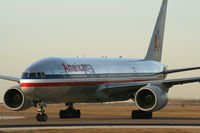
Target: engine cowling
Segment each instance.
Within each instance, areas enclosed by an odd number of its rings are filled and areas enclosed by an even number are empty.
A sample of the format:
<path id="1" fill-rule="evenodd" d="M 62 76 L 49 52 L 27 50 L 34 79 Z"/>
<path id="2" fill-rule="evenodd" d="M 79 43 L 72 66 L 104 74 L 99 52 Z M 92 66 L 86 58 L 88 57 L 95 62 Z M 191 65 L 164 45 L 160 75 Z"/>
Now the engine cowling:
<path id="1" fill-rule="evenodd" d="M 142 88 L 137 91 L 135 95 L 135 101 L 136 105 L 140 110 L 145 111 L 152 111 L 150 112 L 158 111 L 166 106 L 168 102 L 168 97 L 167 92 L 163 89 L 157 86 L 146 86 Z"/>
<path id="2" fill-rule="evenodd" d="M 22 91 L 21 91 L 19 86 L 15 86 L 13 87 L 12 87 L 5 92 L 3 100 L 4 100 L 4 105 L 9 109 L 15 111 L 20 111 L 30 108 L 32 106 L 31 102 L 32 101 L 25 97 Z"/>

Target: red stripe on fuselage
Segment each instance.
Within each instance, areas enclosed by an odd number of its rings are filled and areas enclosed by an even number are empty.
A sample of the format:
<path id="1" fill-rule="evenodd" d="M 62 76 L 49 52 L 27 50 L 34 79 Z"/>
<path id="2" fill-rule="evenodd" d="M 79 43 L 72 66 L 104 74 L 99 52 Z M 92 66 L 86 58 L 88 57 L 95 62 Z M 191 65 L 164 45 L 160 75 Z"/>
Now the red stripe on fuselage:
<path id="1" fill-rule="evenodd" d="M 152 81 L 150 80 L 125 80 L 123 81 L 95 81 L 91 82 L 93 81 L 78 82 L 60 82 L 44 83 L 20 83 L 20 86 L 23 87 L 48 87 L 63 86 L 76 86 L 91 85 L 99 85 L 113 83 L 120 83 L 133 82 L 148 81 Z M 155 79 L 153 80 L 157 80 L 159 79 Z"/>
<path id="2" fill-rule="evenodd" d="M 101 84 L 104 82 L 56 82 L 54 83 L 21 83 L 20 86 L 23 87 L 48 87 L 63 86 L 75 86 L 88 85 L 97 84 Z"/>

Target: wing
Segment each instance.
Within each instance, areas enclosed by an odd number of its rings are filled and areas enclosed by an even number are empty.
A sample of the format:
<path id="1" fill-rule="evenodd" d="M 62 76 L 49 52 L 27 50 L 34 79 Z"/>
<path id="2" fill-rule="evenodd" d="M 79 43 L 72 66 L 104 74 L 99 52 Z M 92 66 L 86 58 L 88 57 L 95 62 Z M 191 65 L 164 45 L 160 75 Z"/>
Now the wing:
<path id="1" fill-rule="evenodd" d="M 101 87 L 100 89 L 105 92 L 112 95 L 114 94 L 115 95 L 124 93 L 135 92 L 140 89 L 140 88 L 145 86 L 149 84 L 158 85 L 164 85 L 169 87 L 167 88 L 173 87 L 171 86 L 177 85 L 191 83 L 196 82 L 200 82 L 200 77 L 194 77 L 190 78 L 186 78 L 176 79 L 160 80 L 148 81 L 136 82 L 120 83 L 106 84 L 102 86 Z"/>
<path id="2" fill-rule="evenodd" d="M 20 78 L 19 77 L 9 76 L 4 75 L 0 75 L 0 79 L 3 79 L 11 81 L 18 82 L 19 83 L 20 82 Z"/>
<path id="3" fill-rule="evenodd" d="M 191 67 L 189 68 L 185 68 L 177 69 L 165 70 L 162 72 L 156 74 L 169 74 L 174 73 L 187 71 L 196 70 L 200 69 L 200 67 Z"/>

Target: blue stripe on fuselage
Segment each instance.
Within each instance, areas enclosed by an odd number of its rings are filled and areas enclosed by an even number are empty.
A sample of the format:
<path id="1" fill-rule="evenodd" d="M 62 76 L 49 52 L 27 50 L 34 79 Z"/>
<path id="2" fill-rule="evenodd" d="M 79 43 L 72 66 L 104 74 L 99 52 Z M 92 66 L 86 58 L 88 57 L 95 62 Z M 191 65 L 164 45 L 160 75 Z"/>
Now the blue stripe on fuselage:
<path id="1" fill-rule="evenodd" d="M 138 77 L 145 77 L 160 76 L 155 73 L 139 73 L 141 74 L 137 73 L 128 73 L 126 74 L 122 73 L 120 74 L 46 74 L 45 77 L 41 78 L 43 77 L 21 77 L 21 79 L 67 79 L 74 78 L 72 79 L 77 78 L 123 78 L 127 77 L 125 78 L 131 77 L 129 78 Z"/>

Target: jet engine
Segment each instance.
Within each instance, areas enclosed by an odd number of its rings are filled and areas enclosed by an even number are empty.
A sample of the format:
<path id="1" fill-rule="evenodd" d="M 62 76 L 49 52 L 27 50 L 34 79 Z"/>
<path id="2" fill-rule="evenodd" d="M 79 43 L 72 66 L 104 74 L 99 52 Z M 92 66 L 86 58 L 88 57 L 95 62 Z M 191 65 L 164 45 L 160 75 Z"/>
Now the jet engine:
<path id="1" fill-rule="evenodd" d="M 22 91 L 21 91 L 19 86 L 15 86 L 13 87 L 12 87 L 6 91 L 6 93 L 4 95 L 4 105 L 9 109 L 15 111 L 20 111 L 30 108 L 32 106 L 31 102 L 32 101 L 25 97 Z"/>
<path id="2" fill-rule="evenodd" d="M 136 105 L 140 110 L 145 111 L 152 111 L 150 112 L 158 111 L 166 106 L 166 105 L 168 101 L 168 97 L 167 92 L 163 89 L 157 86 L 149 85 L 151 86 L 146 86 L 138 90 L 135 95 L 135 101 Z"/>

